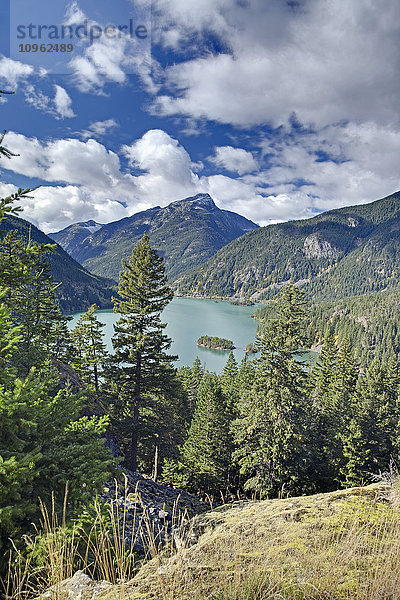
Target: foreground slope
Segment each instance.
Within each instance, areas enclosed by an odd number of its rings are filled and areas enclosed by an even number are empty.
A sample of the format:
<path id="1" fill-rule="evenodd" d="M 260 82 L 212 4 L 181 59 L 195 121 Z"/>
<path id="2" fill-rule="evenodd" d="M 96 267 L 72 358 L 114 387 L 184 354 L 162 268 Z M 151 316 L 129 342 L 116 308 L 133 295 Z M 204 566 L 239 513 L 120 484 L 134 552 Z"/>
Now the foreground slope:
<path id="1" fill-rule="evenodd" d="M 304 599 L 343 599 L 374 600 L 400 597 L 400 520 L 398 490 L 383 483 L 370 486 L 311 496 L 258 502 L 234 503 L 195 518 L 191 531 L 186 536 L 187 547 L 181 549 L 172 557 L 160 555 L 144 566 L 130 583 L 112 589 L 100 597 L 105 600 L 167 600 L 203 600 L 210 599 L 233 600 Z"/>
<path id="2" fill-rule="evenodd" d="M 311 219 L 267 226 L 253 231 L 232 242 L 215 254 L 204 266 L 176 282 L 178 293 L 206 296 L 269 298 L 274 294 L 278 285 L 290 280 L 297 282 L 308 293 L 316 299 L 330 299 L 397 288 L 400 274 L 400 192 L 369 204 L 342 208 L 324 213 Z"/>
<path id="3" fill-rule="evenodd" d="M 63 312 L 86 311 L 91 304 L 95 303 L 101 308 L 111 307 L 111 296 L 114 291 L 114 282 L 91 274 L 71 257 L 57 244 L 55 252 L 47 254 L 47 259 L 50 264 L 53 277 L 55 282 L 61 282 L 56 292 L 57 299 Z M 29 239 L 40 244 L 54 244 L 54 241 L 30 223 L 21 218 L 10 215 L 2 222 L 1 229 L 6 232 L 16 230 L 19 236 L 25 240 Z"/>
<path id="4" fill-rule="evenodd" d="M 50 236 L 68 251 L 73 258 L 97 275 L 118 279 L 122 258 L 128 258 L 135 245 L 145 232 L 149 235 L 151 245 L 163 256 L 168 277 L 171 281 L 204 263 L 219 249 L 243 234 L 259 226 L 235 213 L 219 209 L 208 194 L 199 195 L 175 202 L 163 208 L 158 206 L 104 226 L 89 233 L 82 241 L 82 235 L 85 224 L 76 224 Z"/>

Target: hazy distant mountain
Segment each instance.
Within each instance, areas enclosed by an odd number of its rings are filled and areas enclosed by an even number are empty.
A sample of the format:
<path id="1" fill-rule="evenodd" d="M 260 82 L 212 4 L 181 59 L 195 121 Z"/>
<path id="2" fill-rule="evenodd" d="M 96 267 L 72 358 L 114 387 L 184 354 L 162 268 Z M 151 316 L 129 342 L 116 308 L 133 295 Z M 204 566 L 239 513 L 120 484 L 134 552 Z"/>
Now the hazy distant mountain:
<path id="1" fill-rule="evenodd" d="M 256 224 L 233 212 L 219 209 L 208 194 L 199 195 L 174 202 L 163 208 L 158 206 L 112 223 L 107 224 L 93 231 L 98 225 L 92 221 L 72 225 L 61 231 L 50 235 L 80 263 L 97 275 L 117 279 L 121 268 L 121 260 L 128 257 L 138 241 L 146 231 L 150 238 L 151 245 L 163 255 L 168 276 L 171 281 L 203 264 L 218 250 L 236 238 L 257 228 Z"/>
<path id="2" fill-rule="evenodd" d="M 258 298 L 267 298 L 276 293 L 276 287 L 289 280 L 297 282 L 310 296 L 320 299 L 334 299 L 388 289 L 397 289 L 400 284 L 400 191 L 392 195 L 368 204 L 342 208 L 324 213 L 311 219 L 284 223 L 259 228 L 232 242 L 220 250 L 200 269 L 180 279 L 175 285 L 181 293 L 194 293 L 204 296 L 242 296 Z"/>
<path id="3" fill-rule="evenodd" d="M 72 256 L 78 251 L 81 244 L 85 238 L 99 230 L 103 225 L 91 220 L 77 223 L 69 226 L 60 232 L 52 233 L 48 234 L 51 238 L 62 246 L 66 252 Z"/>
<path id="4" fill-rule="evenodd" d="M 47 254 L 47 258 L 51 266 L 52 274 L 55 281 L 60 283 L 56 293 L 61 308 L 65 313 L 79 311 L 86 311 L 92 303 L 96 303 L 101 308 L 111 307 L 111 294 L 115 293 L 114 282 L 91 274 L 77 262 L 57 244 L 56 252 Z M 54 244 L 53 240 L 30 223 L 18 217 L 8 215 L 1 225 L 3 231 L 17 230 L 21 238 L 27 240 L 30 235 L 30 240 L 40 243 Z"/>

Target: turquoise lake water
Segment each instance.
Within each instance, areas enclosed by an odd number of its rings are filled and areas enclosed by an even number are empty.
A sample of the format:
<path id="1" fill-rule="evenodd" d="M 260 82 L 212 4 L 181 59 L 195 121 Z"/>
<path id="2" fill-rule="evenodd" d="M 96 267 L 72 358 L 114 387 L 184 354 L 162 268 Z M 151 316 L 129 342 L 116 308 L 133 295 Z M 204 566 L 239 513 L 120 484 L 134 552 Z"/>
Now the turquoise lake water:
<path id="1" fill-rule="evenodd" d="M 222 371 L 228 357 L 229 353 L 197 347 L 196 341 L 202 335 L 218 336 L 232 340 L 236 348 L 233 352 L 239 363 L 245 354 L 244 349 L 248 343 L 255 341 L 257 322 L 250 317 L 256 310 L 257 306 L 233 306 L 229 302 L 187 298 L 174 298 L 164 311 L 162 315 L 162 321 L 167 323 L 166 333 L 173 341 L 170 353 L 180 357 L 174 366 L 191 365 L 197 356 L 208 370 L 218 373 Z M 104 332 L 108 351 L 112 351 L 111 339 L 114 332 L 113 326 L 119 317 L 110 310 L 97 311 L 98 320 L 105 324 Z M 81 313 L 76 313 L 70 323 L 70 327 L 74 327 Z"/>

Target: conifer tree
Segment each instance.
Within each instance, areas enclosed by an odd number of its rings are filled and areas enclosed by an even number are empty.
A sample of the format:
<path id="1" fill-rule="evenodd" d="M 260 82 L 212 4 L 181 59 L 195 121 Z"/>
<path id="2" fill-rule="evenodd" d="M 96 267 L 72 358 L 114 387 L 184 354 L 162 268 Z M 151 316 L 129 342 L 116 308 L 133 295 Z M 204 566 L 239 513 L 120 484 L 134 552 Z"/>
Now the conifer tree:
<path id="1" fill-rule="evenodd" d="M 238 364 L 234 356 L 233 352 L 230 352 L 228 359 L 224 367 L 220 378 L 222 391 L 225 397 L 225 400 L 228 412 L 232 419 L 236 416 L 237 406 L 239 398 L 239 375 Z"/>
<path id="2" fill-rule="evenodd" d="M 99 378 L 102 371 L 102 367 L 107 356 L 106 347 L 103 341 L 103 332 L 104 324 L 100 323 L 95 314 L 99 307 L 94 304 L 89 307 L 86 313 L 79 318 L 78 322 L 72 332 L 72 338 L 75 350 L 75 354 L 72 365 L 84 382 L 94 391 L 98 394 L 99 390 Z"/>
<path id="3" fill-rule="evenodd" d="M 39 511 L 38 500 L 49 501 L 54 492 L 55 511 L 61 507 L 67 481 L 70 489 L 69 500 L 70 507 L 78 510 L 111 474 L 112 459 L 101 438 L 107 426 L 106 419 L 101 419 L 82 417 L 82 402 L 80 397 L 71 393 L 68 387 L 62 387 L 54 371 L 49 366 L 50 355 L 44 350 L 35 354 L 35 366 L 26 371 L 32 359 L 32 347 L 26 342 L 34 339 L 37 348 L 41 347 L 40 337 L 23 311 L 10 309 L 9 298 L 24 299 L 19 306 L 24 306 L 26 287 L 35 281 L 36 290 L 49 289 L 46 282 L 42 285 L 39 273 L 34 272 L 35 261 L 23 261 L 26 255 L 41 257 L 41 249 L 33 247 L 25 254 L 20 246 L 21 253 L 15 261 L 15 281 L 0 278 L 0 572 L 5 565 L 1 563 L 11 535 L 18 539 L 29 530 L 32 520 L 37 521 Z M 10 211 L 10 198 L 0 202 L 0 222 Z M 52 295 L 43 300 L 49 308 L 48 325 L 52 327 L 50 316 L 59 314 L 51 305 Z"/>
<path id="4" fill-rule="evenodd" d="M 347 485 L 357 485 L 370 479 L 373 474 L 389 470 L 390 463 L 397 458 L 397 438 L 399 418 L 398 393 L 398 378 L 396 366 L 392 360 L 387 367 L 382 367 L 377 360 L 373 360 L 366 373 L 358 380 L 353 402 L 351 407 L 352 411 L 346 431 L 340 430 L 344 449 L 345 464 L 342 469 L 343 482 Z"/>
<path id="5" fill-rule="evenodd" d="M 187 410 L 186 419 L 189 426 L 194 414 L 199 387 L 204 374 L 204 370 L 198 357 L 194 360 L 192 367 L 186 366 L 181 367 L 178 371 L 178 375 L 184 390 L 187 396 Z"/>
<path id="6" fill-rule="evenodd" d="M 321 352 L 310 374 L 310 385 L 313 403 L 312 407 L 313 413 L 314 428 L 313 437 L 316 456 L 316 478 L 318 487 L 323 491 L 333 489 L 338 482 L 338 468 L 342 461 L 341 444 L 337 442 L 338 433 L 342 425 L 342 412 L 338 408 L 335 398 L 336 390 L 335 386 L 339 351 L 335 338 L 331 333 L 327 333 Z"/>
<path id="7" fill-rule="evenodd" d="M 196 408 L 187 439 L 183 446 L 181 459 L 186 476 L 189 483 L 189 487 L 195 491 L 200 490 L 204 492 L 215 492 L 226 487 L 228 483 L 228 474 L 230 462 L 230 443 L 229 420 L 224 399 L 217 376 L 207 372 L 202 378 L 198 392 Z"/>
<path id="8" fill-rule="evenodd" d="M 177 358 L 166 354 L 172 342 L 163 332 L 166 326 L 160 319 L 161 312 L 172 299 L 174 295 L 168 285 L 162 258 L 151 247 L 146 233 L 137 244 L 128 260 L 124 261 L 118 289 L 119 298 L 114 298 L 114 311 L 121 314 L 115 326 L 115 334 L 113 338 L 115 353 L 111 361 L 111 367 L 108 372 L 106 386 L 111 385 L 111 394 L 108 400 L 113 420 L 114 429 L 125 450 L 125 461 L 130 470 L 136 470 L 138 465 L 138 448 L 140 436 L 146 431 L 147 417 L 150 409 L 155 413 L 154 406 L 175 377 L 171 362 Z"/>
<path id="9" fill-rule="evenodd" d="M 234 424 L 235 439 L 237 447 L 234 454 L 236 460 L 245 479 L 245 489 L 255 491 L 263 495 L 275 495 L 283 491 L 287 493 L 300 493 L 312 489 L 312 480 L 310 472 L 312 462 L 308 434 L 310 407 L 307 394 L 306 375 L 302 365 L 294 359 L 300 348 L 304 348 L 305 343 L 304 324 L 304 303 L 303 294 L 292 284 L 283 289 L 276 308 L 276 316 L 266 326 L 259 344 L 261 348 L 261 357 L 255 360 L 255 371 L 252 385 L 242 390 L 239 406 L 239 417 Z"/>

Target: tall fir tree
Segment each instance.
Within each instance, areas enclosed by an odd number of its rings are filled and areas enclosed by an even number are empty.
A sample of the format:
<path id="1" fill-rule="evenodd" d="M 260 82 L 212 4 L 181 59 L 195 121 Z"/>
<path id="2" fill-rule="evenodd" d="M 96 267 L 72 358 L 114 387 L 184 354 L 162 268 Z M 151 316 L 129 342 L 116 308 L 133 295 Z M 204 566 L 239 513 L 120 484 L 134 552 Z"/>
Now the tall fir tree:
<path id="1" fill-rule="evenodd" d="M 239 397 L 239 373 L 238 364 L 234 356 L 233 352 L 230 352 L 228 359 L 224 367 L 220 377 L 222 391 L 225 397 L 227 409 L 232 419 L 236 416 Z"/>
<path id="2" fill-rule="evenodd" d="M 72 332 L 72 338 L 75 350 L 74 357 L 72 361 L 72 365 L 83 381 L 97 394 L 99 393 L 99 383 L 104 363 L 107 357 L 106 347 L 104 343 L 104 324 L 100 323 L 95 314 L 99 307 L 93 303 L 89 308 L 85 314 L 82 314 Z"/>
<path id="3" fill-rule="evenodd" d="M 339 350 L 336 339 L 331 333 L 327 332 L 321 352 L 314 366 L 311 370 L 309 380 L 313 414 L 314 428 L 313 437 L 316 456 L 316 480 L 319 489 L 323 491 L 334 489 L 337 484 L 339 476 L 339 467 L 343 461 L 342 448 L 337 438 L 338 432 L 342 425 L 342 412 L 336 401 L 336 386 L 337 366 L 339 355 Z"/>
<path id="4" fill-rule="evenodd" d="M 203 377 L 199 387 L 195 412 L 192 421 L 187 439 L 183 446 L 181 459 L 189 486 L 194 491 L 214 493 L 227 487 L 230 462 L 230 427 L 229 416 L 217 375 L 206 373 Z"/>
<path id="5" fill-rule="evenodd" d="M 396 461 L 398 456 L 397 451 L 398 442 L 397 438 L 399 418 L 398 391 L 399 382 L 397 372 L 397 368 L 393 360 L 386 366 L 382 366 L 375 359 L 370 365 L 366 373 L 358 380 L 351 408 L 352 412 L 346 430 L 340 429 L 344 451 L 345 463 L 342 469 L 342 476 L 344 485 L 358 485 L 369 481 L 373 475 L 388 470 L 392 461 Z"/>
<path id="6" fill-rule="evenodd" d="M 160 317 L 163 310 L 173 298 L 173 294 L 168 285 L 162 258 L 151 247 L 146 233 L 135 247 L 129 259 L 123 262 L 123 270 L 120 276 L 118 298 L 114 298 L 114 311 L 121 315 L 115 326 L 113 344 L 115 351 L 106 379 L 106 386 L 110 387 L 111 394 L 108 395 L 109 408 L 112 416 L 114 431 L 124 450 L 126 464 L 130 470 L 138 470 L 138 453 L 140 436 L 145 434 L 148 427 L 150 412 L 153 417 L 157 414 L 157 402 L 163 403 L 163 398 L 168 387 L 174 388 L 175 372 L 171 364 L 177 357 L 166 354 L 171 344 L 171 339 L 163 333 L 166 325 L 162 323 Z"/>
<path id="7" fill-rule="evenodd" d="M 295 357 L 305 345 L 304 320 L 305 315 L 303 294 L 292 284 L 284 288 L 276 306 L 275 317 L 265 327 L 259 344 L 261 348 L 261 357 L 255 360 L 255 371 L 252 385 L 242 390 L 239 406 L 239 417 L 234 424 L 235 441 L 237 446 L 234 455 L 245 481 L 245 489 L 267 496 L 282 493 L 303 493 L 312 489 L 312 457 L 310 453 L 309 434 L 309 422 L 310 406 L 307 393 L 306 374 L 302 364 Z"/>

